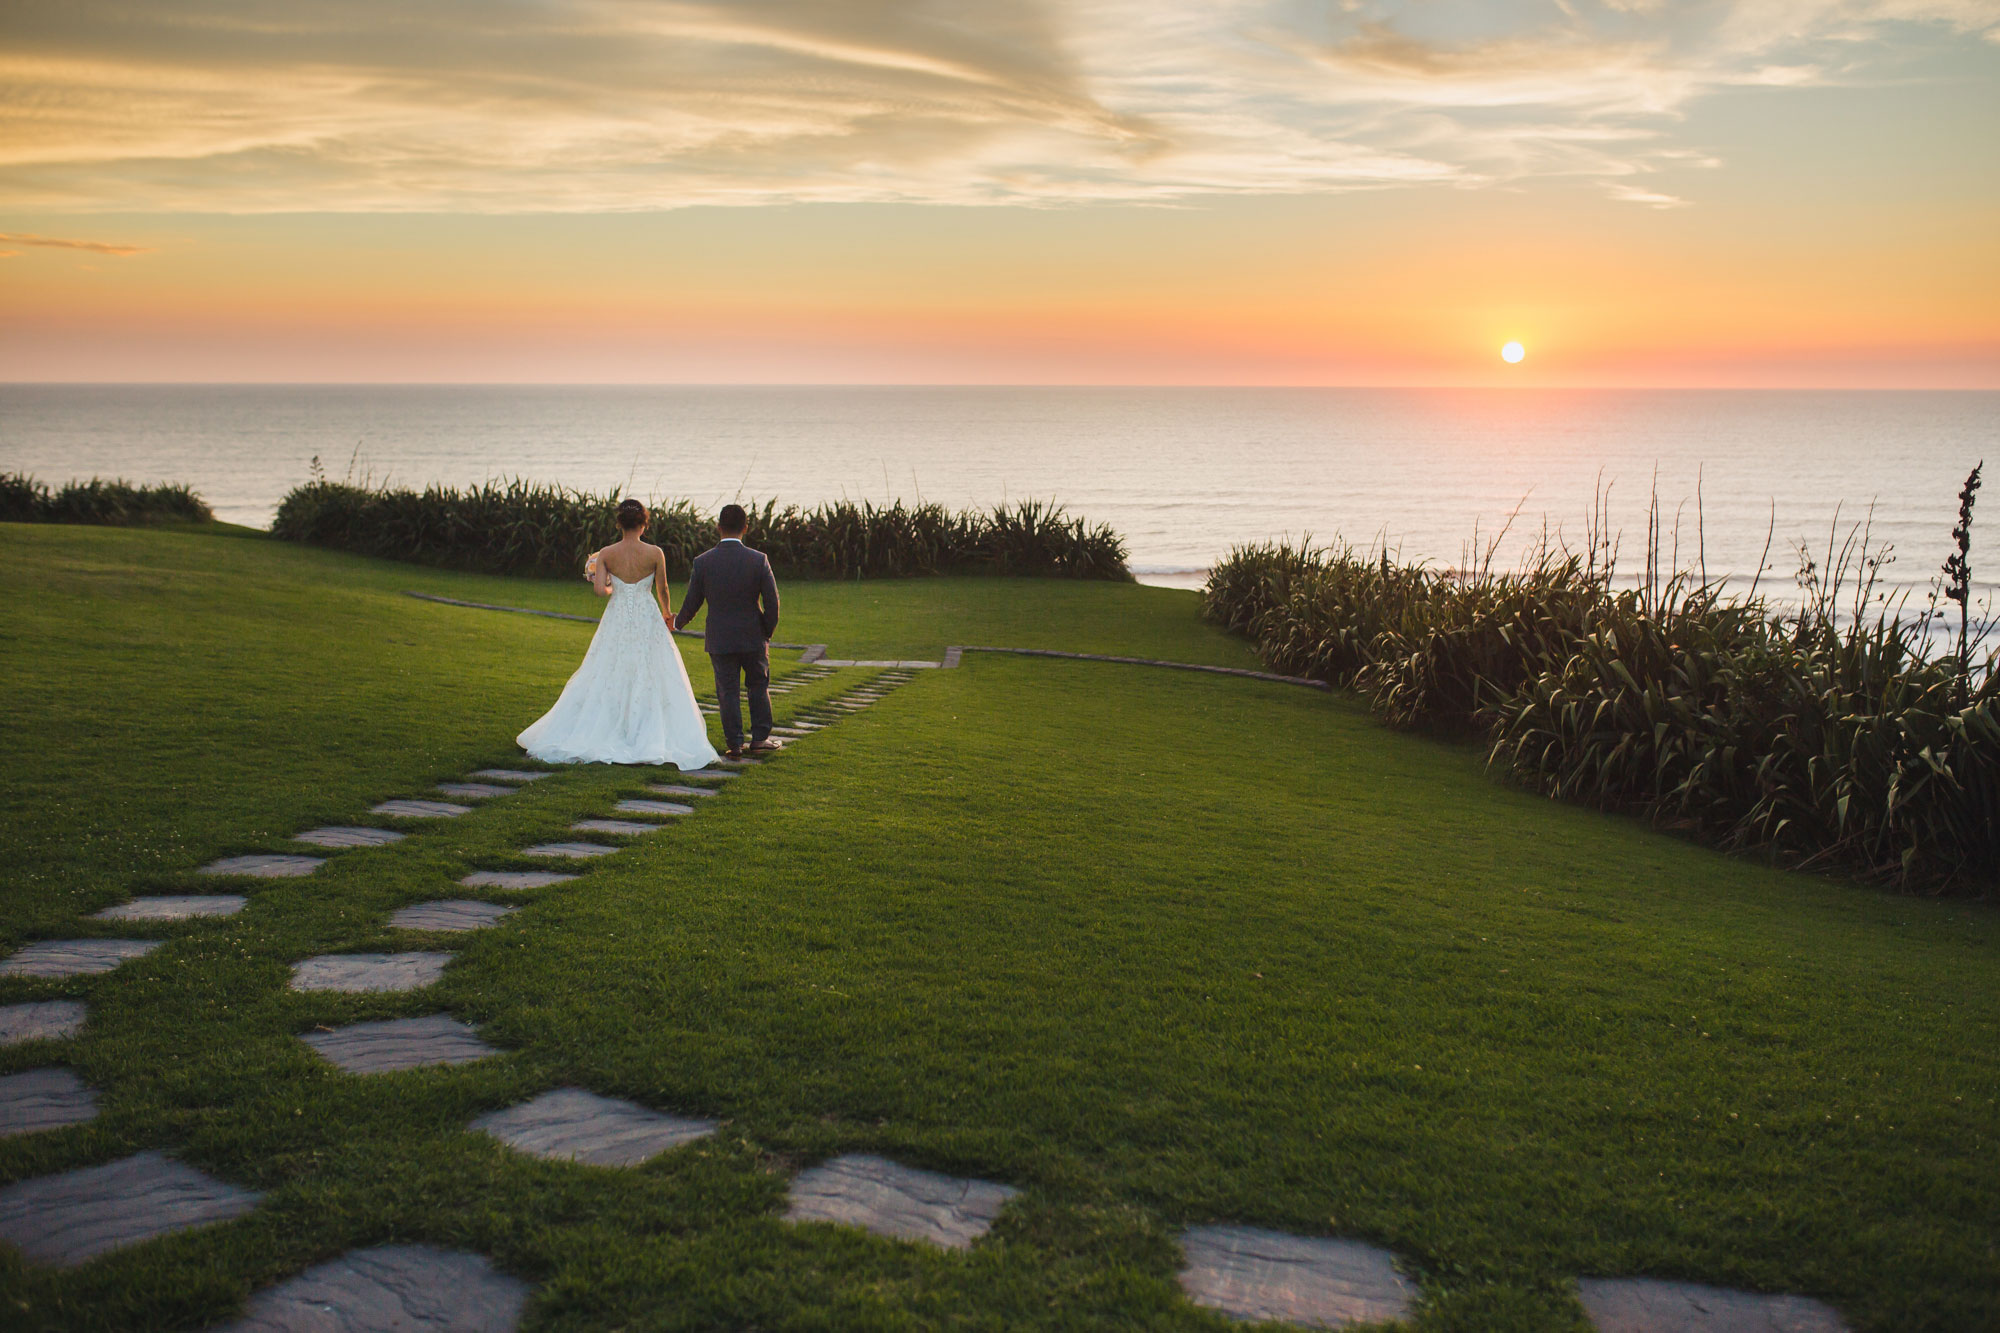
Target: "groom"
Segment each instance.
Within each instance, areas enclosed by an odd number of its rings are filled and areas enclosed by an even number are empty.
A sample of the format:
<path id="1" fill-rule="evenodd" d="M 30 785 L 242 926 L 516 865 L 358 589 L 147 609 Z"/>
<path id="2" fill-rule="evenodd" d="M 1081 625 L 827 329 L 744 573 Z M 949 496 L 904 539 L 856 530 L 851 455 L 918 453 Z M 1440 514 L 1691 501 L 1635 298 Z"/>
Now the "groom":
<path id="1" fill-rule="evenodd" d="M 725 504 L 718 516 L 719 542 L 693 561 L 685 598 L 675 624 L 685 629 L 706 602 L 710 610 L 704 629 L 705 649 L 711 657 L 728 758 L 738 759 L 745 753 L 739 695 L 739 672 L 748 684 L 751 725 L 750 753 L 776 751 L 782 743 L 770 738 L 773 722 L 769 691 L 768 641 L 775 632 L 779 618 L 779 597 L 768 557 L 743 543 L 748 517 L 740 504 Z"/>

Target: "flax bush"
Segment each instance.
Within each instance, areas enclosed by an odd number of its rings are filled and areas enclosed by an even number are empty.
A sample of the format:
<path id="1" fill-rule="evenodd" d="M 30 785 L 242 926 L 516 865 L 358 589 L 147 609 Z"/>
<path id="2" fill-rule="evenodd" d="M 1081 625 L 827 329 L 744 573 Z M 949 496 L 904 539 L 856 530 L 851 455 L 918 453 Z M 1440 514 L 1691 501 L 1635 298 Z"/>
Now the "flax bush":
<path id="1" fill-rule="evenodd" d="M 214 517 L 208 505 L 189 486 L 175 484 L 140 486 L 120 480 L 73 481 L 56 490 L 25 474 L 0 474 L 0 521 L 122 525 L 162 522 L 208 522 Z"/>
<path id="2" fill-rule="evenodd" d="M 1352 687 L 1391 725 L 1481 736 L 1494 766 L 1548 796 L 1639 813 L 1731 848 L 1764 850 L 1792 864 L 1837 867 L 1920 891 L 1991 893 L 2000 874 L 2000 674 L 1990 653 L 1982 667 L 1931 649 L 1914 619 L 1872 598 L 1874 564 L 1845 561 L 1855 598 L 1847 615 L 1835 614 L 1842 577 L 1822 588 L 1807 568 L 1805 607 L 1782 614 L 1755 597 L 1731 598 L 1690 574 L 1619 590 L 1602 563 L 1546 551 L 1521 571 L 1463 573 L 1400 564 L 1379 553 L 1266 545 L 1238 549 L 1213 570 L 1203 598 L 1206 617 L 1253 639 L 1271 668 Z"/>
<path id="3" fill-rule="evenodd" d="M 428 565 L 503 573 L 566 576 L 576 574 L 589 552 L 615 540 L 617 496 L 516 481 L 464 489 L 388 490 L 316 478 L 285 496 L 272 527 L 279 538 Z M 841 501 L 808 509 L 750 504 L 750 541 L 768 553 L 779 574 L 825 577 L 874 577 L 966 573 L 1129 580 L 1123 541 L 1113 530 L 1072 518 L 1056 507 L 1031 500 L 986 511 L 949 512 L 940 505 Z M 694 556 L 714 543 L 714 520 L 684 500 L 654 504 L 646 537 L 665 549 L 670 571 L 683 576 Z"/>

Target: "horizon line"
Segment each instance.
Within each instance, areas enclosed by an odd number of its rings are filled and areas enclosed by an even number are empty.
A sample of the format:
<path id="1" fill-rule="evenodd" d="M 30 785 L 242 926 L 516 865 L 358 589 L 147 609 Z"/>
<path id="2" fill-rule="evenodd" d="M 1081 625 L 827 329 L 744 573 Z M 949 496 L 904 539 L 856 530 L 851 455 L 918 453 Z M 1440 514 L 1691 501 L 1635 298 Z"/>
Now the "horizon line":
<path id="1" fill-rule="evenodd" d="M 88 380 L 80 379 L 22 380 L 0 378 L 0 388 L 124 388 L 128 387 L 273 388 L 703 389 L 933 389 L 948 390 L 985 389 L 1314 390 L 1564 392 L 1707 392 L 1724 393 L 1803 392 L 1850 394 L 1918 393 L 2000 394 L 2000 386 L 1832 386 L 1811 383 L 1743 384 L 1545 384 L 1517 385 L 1486 383 L 1349 383 L 1289 382 L 1252 383 L 1062 382 L 817 381 L 377 380 L 226 380 L 164 379 Z"/>

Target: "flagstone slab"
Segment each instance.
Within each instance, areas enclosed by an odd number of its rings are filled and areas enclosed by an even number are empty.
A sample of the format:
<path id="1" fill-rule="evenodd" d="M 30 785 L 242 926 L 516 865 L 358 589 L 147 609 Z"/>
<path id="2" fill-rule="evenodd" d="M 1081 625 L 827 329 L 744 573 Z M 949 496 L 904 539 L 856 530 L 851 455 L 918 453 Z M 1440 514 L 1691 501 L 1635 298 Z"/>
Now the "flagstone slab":
<path id="1" fill-rule="evenodd" d="M 950 1249 L 965 1249 L 988 1231 L 1003 1206 L 1019 1191 L 993 1182 L 955 1178 L 903 1166 L 873 1155 L 846 1155 L 798 1174 L 789 1190 L 788 1222 L 827 1222 L 858 1227 L 888 1238 L 932 1243 Z"/>
<path id="2" fill-rule="evenodd" d="M 391 916 L 389 925 L 401 929 L 440 932 L 463 932 L 489 927 L 518 908 L 474 900 L 449 900 L 416 904 L 399 910 Z"/>
<path id="3" fill-rule="evenodd" d="M 264 854 L 252 854 L 221 859 L 199 868 L 197 873 L 214 876 L 238 876 L 258 878 L 278 878 L 299 877 L 311 874 L 325 864 L 321 858 L 298 855 Z"/>
<path id="4" fill-rule="evenodd" d="M 242 1318 L 225 1326 L 216 1333 L 510 1333 L 518 1327 L 531 1288 L 525 1282 L 496 1270 L 486 1256 L 419 1245 L 388 1245 L 357 1251 L 315 1266 L 282 1283 L 252 1295 Z"/>
<path id="5" fill-rule="evenodd" d="M 578 821 L 570 826 L 572 831 L 583 832 L 592 832 L 624 836 L 634 836 L 658 832 L 663 826 L 659 824 L 601 818 L 595 818 Z"/>
<path id="6" fill-rule="evenodd" d="M 671 784 L 652 784 L 647 787 L 648 791 L 658 794 L 691 797 L 715 797 L 718 793 L 713 789 Z"/>
<path id="7" fill-rule="evenodd" d="M 404 992 L 436 983 L 453 954 L 417 951 L 397 953 L 364 953 L 321 955 L 294 964 L 291 989 L 299 991 L 331 991 L 355 993 Z"/>
<path id="8" fill-rule="evenodd" d="M 398 799 L 381 803 L 371 808 L 373 814 L 405 818 L 449 818 L 471 813 L 472 807 L 441 801 L 405 799 Z"/>
<path id="9" fill-rule="evenodd" d="M 619 813 L 664 816 L 682 816 L 694 813 L 694 807 L 687 805 L 669 802 L 637 799 L 627 799 L 616 803 L 615 810 Z"/>
<path id="10" fill-rule="evenodd" d="M 239 895 L 172 895 L 138 898 L 126 903 L 112 906 L 93 914 L 90 919 L 119 921 L 140 920 L 176 920 L 234 915 L 247 905 L 248 899 Z"/>
<path id="11" fill-rule="evenodd" d="M 303 1040 L 329 1062 L 348 1073 L 365 1074 L 398 1072 L 418 1068 L 464 1064 L 502 1053 L 479 1039 L 474 1028 L 443 1013 L 423 1017 L 356 1023 L 328 1031 L 303 1034 Z"/>
<path id="12" fill-rule="evenodd" d="M 435 789 L 443 794 L 461 799 L 487 799 L 513 794 L 518 788 L 487 783 L 467 782 L 438 783 Z"/>
<path id="13" fill-rule="evenodd" d="M 617 847 L 601 844 L 582 842 L 559 842 L 536 845 L 523 849 L 521 855 L 552 858 L 584 859 L 613 854 L 618 851 Z"/>
<path id="14" fill-rule="evenodd" d="M 373 847 L 391 844 L 406 838 L 406 834 L 392 830 L 359 826 L 327 826 L 295 835 L 295 840 L 329 848 L 340 849 Z"/>
<path id="15" fill-rule="evenodd" d="M 94 1093 L 73 1070 L 65 1068 L 43 1068 L 0 1077 L 0 1138 L 9 1137 L 87 1122 L 98 1115 Z"/>
<path id="16" fill-rule="evenodd" d="M 163 1235 L 233 1219 L 252 1211 L 262 1196 L 226 1183 L 155 1151 L 147 1151 L 103 1165 L 25 1180 L 0 1190 L 0 1241 L 11 1245 L 32 1263 L 62 1267 L 76 1267 L 95 1256 Z"/>
<path id="17" fill-rule="evenodd" d="M 1834 1309 L 1817 1300 L 1793 1295 L 1772 1295 L 1717 1288 L 1686 1282 L 1649 1279 L 1585 1279 L 1579 1282 L 1579 1297 L 1594 1327 L 1602 1333 L 1848 1333 L 1849 1326 Z"/>
<path id="18" fill-rule="evenodd" d="M 464 877 L 458 882 L 465 887 L 485 887 L 515 890 L 533 890 L 575 880 L 577 875 L 553 872 L 497 871 L 477 871 Z"/>
<path id="19" fill-rule="evenodd" d="M 773 726 L 773 734 L 793 739 L 805 738 L 821 728 L 810 726 Z"/>
<path id="20" fill-rule="evenodd" d="M 514 783 L 525 783 L 539 780 L 554 775 L 555 770 L 524 770 L 500 768 L 474 770 L 469 776 L 475 778 Z"/>
<path id="21" fill-rule="evenodd" d="M 1179 1239 L 1186 1261 L 1178 1279 L 1192 1303 L 1247 1321 L 1272 1321 L 1325 1328 L 1406 1318 L 1411 1312 L 1417 1288 L 1396 1270 L 1388 1251 L 1353 1241 L 1292 1235 L 1243 1226 L 1208 1226 L 1185 1231 Z"/>
<path id="22" fill-rule="evenodd" d="M 41 1040 L 64 1040 L 80 1034 L 87 1017 L 87 1007 L 80 1001 L 58 1000 L 0 1006 L 0 1047 Z"/>
<path id="23" fill-rule="evenodd" d="M 682 780 L 718 780 L 736 778 L 738 774 L 727 770 L 710 768 L 691 770 L 681 770 L 675 775 Z M 719 758 L 718 763 L 728 762 Z"/>
<path id="24" fill-rule="evenodd" d="M 472 1128 L 491 1135 L 514 1149 L 536 1157 L 611 1167 L 636 1166 L 659 1154 L 713 1133 L 718 1127 L 715 1121 L 672 1116 L 628 1101 L 604 1097 L 577 1087 L 555 1089 L 514 1107 L 481 1116 L 472 1122 Z"/>
<path id="25" fill-rule="evenodd" d="M 24 946 L 0 964 L 0 975 L 57 978 L 105 973 L 134 958 L 141 957 L 160 947 L 162 941 L 118 939 L 73 939 L 35 942 Z"/>

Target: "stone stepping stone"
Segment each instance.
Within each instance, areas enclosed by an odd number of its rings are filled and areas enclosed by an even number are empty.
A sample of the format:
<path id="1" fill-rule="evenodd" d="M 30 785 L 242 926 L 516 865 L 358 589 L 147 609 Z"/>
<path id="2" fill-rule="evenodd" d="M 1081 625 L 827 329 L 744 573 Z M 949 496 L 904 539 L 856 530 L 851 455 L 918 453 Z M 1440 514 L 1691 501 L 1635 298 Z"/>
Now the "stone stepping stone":
<path id="1" fill-rule="evenodd" d="M 723 769 L 704 768 L 693 770 L 680 770 L 676 776 L 683 780 L 719 780 L 735 778 L 739 774 Z M 725 763 L 729 761 L 718 759 L 717 763 Z"/>
<path id="2" fill-rule="evenodd" d="M 634 836 L 659 832 L 663 825 L 625 820 L 603 819 L 585 819 L 570 825 L 571 831 L 590 832 L 624 836 Z"/>
<path id="3" fill-rule="evenodd" d="M 0 1139 L 88 1122 L 98 1115 L 94 1093 L 71 1069 L 46 1067 L 0 1078 Z"/>
<path id="4" fill-rule="evenodd" d="M 805 738 L 821 728 L 815 726 L 808 725 L 804 726 L 773 726 L 773 733 L 793 739 Z"/>
<path id="5" fill-rule="evenodd" d="M 715 797 L 718 793 L 713 789 L 671 784 L 655 784 L 647 786 L 647 790 L 656 794 L 689 797 Z"/>
<path id="6" fill-rule="evenodd" d="M 554 775 L 554 770 L 522 770 L 498 768 L 474 770 L 470 777 L 510 783 L 527 783 Z"/>
<path id="7" fill-rule="evenodd" d="M 401 909 L 392 915 L 389 923 L 393 928 L 436 932 L 463 932 L 489 927 L 518 908 L 474 900 L 449 900 L 417 904 Z"/>
<path id="8" fill-rule="evenodd" d="M 160 946 L 162 940 L 76 939 L 35 942 L 25 946 L 0 964 L 0 975 L 52 978 L 101 974 L 112 970 L 128 960 L 146 955 Z"/>
<path id="9" fill-rule="evenodd" d="M 689 773 L 683 773 L 683 777 L 705 777 L 714 776 L 717 772 L 729 773 L 733 770 L 738 770 L 758 766 L 764 761 L 749 759 L 730 759 L 726 757 L 720 757 L 713 762 L 724 767 L 720 770 L 699 770 Z"/>
<path id="10" fill-rule="evenodd" d="M 549 858 L 583 859 L 614 854 L 620 849 L 609 845 L 584 842 L 558 842 L 535 845 L 522 850 L 522 855 Z"/>
<path id="11" fill-rule="evenodd" d="M 576 875 L 552 872 L 496 871 L 478 871 L 464 877 L 458 882 L 465 887 L 485 887 L 515 890 L 529 890 L 547 887 L 577 879 Z"/>
<path id="12" fill-rule="evenodd" d="M 407 834 L 391 830 L 358 826 L 327 826 L 296 835 L 294 840 L 334 849 L 360 848 L 382 846 L 402 840 Z"/>
<path id="13" fill-rule="evenodd" d="M 665 816 L 682 816 L 694 813 L 694 807 L 670 802 L 635 799 L 627 799 L 616 803 L 615 810 L 620 813 Z"/>
<path id="14" fill-rule="evenodd" d="M 216 1333 L 440 1333 L 510 1333 L 518 1327 L 530 1289 L 526 1283 L 496 1270 L 485 1256 L 418 1245 L 387 1245 L 350 1253 L 307 1270 L 292 1279 L 251 1296 L 243 1317 Z"/>
<path id="15" fill-rule="evenodd" d="M 0 1007 L 0 1047 L 42 1040 L 65 1040 L 81 1033 L 87 1016 L 86 1006 L 80 1001 L 59 1000 L 13 1004 Z"/>
<path id="16" fill-rule="evenodd" d="M 228 1184 L 156 1151 L 147 1151 L 108 1164 L 25 1180 L 0 1190 L 0 1237 L 32 1263 L 74 1268 L 95 1256 L 166 1234 L 233 1219 L 251 1211 L 263 1196 Z"/>
<path id="17" fill-rule="evenodd" d="M 317 870 L 324 862 L 319 858 L 297 855 L 254 854 L 221 859 L 199 868 L 197 873 L 214 876 L 239 876 L 259 878 L 277 878 L 306 876 Z"/>
<path id="18" fill-rule="evenodd" d="M 1290 1235 L 1246 1226 L 1213 1226 L 1190 1229 L 1179 1238 L 1187 1262 L 1178 1279 L 1192 1303 L 1247 1321 L 1272 1321 L 1326 1328 L 1403 1319 L 1410 1315 L 1417 1289 L 1394 1269 L 1389 1252 L 1353 1241 Z"/>
<path id="19" fill-rule="evenodd" d="M 478 1039 L 475 1029 L 443 1013 L 423 1017 L 356 1023 L 328 1031 L 303 1034 L 303 1040 L 329 1062 L 347 1073 L 364 1074 L 397 1072 L 419 1068 L 464 1064 L 502 1053 Z"/>
<path id="20" fill-rule="evenodd" d="M 603 1097 L 577 1087 L 555 1089 L 518 1106 L 480 1116 L 471 1127 L 491 1135 L 514 1149 L 539 1158 L 610 1167 L 636 1166 L 659 1154 L 715 1132 L 716 1121 L 671 1116 L 628 1101 Z"/>
<path id="21" fill-rule="evenodd" d="M 1002 1184 L 951 1177 L 909 1168 L 875 1155 L 846 1155 L 800 1173 L 790 1188 L 788 1222 L 827 1222 L 861 1227 L 869 1232 L 894 1239 L 929 1242 L 950 1249 L 964 1249 L 988 1231 L 1003 1206 L 1018 1192 Z"/>
<path id="22" fill-rule="evenodd" d="M 1675 1281 L 1647 1279 L 1586 1279 L 1579 1281 L 1579 1297 L 1594 1327 L 1604 1333 L 1848 1333 L 1848 1325 L 1834 1309 L 1816 1300 L 1799 1296 L 1758 1294 Z"/>
<path id="23" fill-rule="evenodd" d="M 370 809 L 373 814 L 406 818 L 449 818 L 471 813 L 471 807 L 442 801 L 399 799 L 381 803 Z"/>
<path id="24" fill-rule="evenodd" d="M 443 794 L 462 799 L 486 799 L 513 794 L 517 788 L 486 783 L 464 782 L 438 783 L 435 789 Z"/>
<path id="25" fill-rule="evenodd" d="M 405 952 L 392 954 L 372 953 L 321 955 L 294 964 L 290 987 L 297 991 L 333 991 L 355 993 L 399 992 L 418 989 L 436 982 L 453 955 L 441 952 Z"/>
<path id="26" fill-rule="evenodd" d="M 247 905 L 248 899 L 239 895 L 175 895 L 137 898 L 130 902 L 109 907 L 91 915 L 89 919 L 121 921 L 142 920 L 176 920 L 234 915 Z"/>

